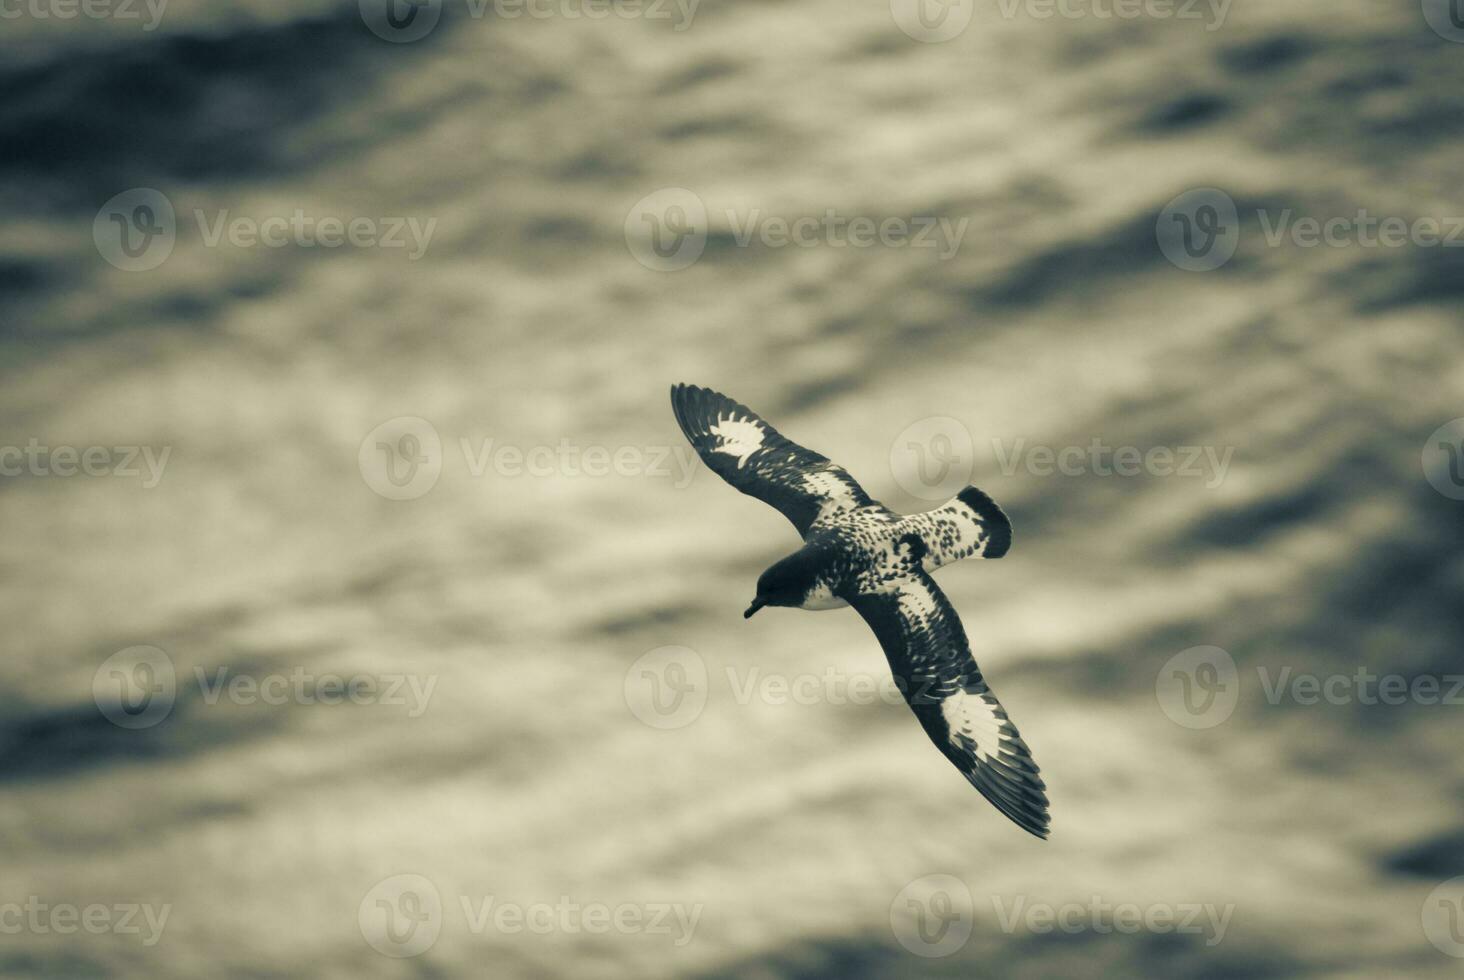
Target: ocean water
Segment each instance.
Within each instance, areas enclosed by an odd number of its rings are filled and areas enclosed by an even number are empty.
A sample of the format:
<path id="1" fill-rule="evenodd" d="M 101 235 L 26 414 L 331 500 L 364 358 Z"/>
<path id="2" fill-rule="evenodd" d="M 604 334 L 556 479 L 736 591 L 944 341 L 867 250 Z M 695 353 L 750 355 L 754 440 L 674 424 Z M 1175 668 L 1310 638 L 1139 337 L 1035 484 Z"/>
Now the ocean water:
<path id="1" fill-rule="evenodd" d="M 1347 681 L 1314 704 L 1288 686 L 1296 676 L 1438 678 L 1460 671 L 1461 505 L 1427 480 L 1428 447 L 1461 409 L 1464 254 L 1443 245 L 1296 244 L 1279 221 L 1463 215 L 1464 53 L 1408 2 L 1235 4 L 1185 17 L 1037 16 L 1031 5 L 973 4 L 960 35 L 932 44 L 907 36 L 887 3 L 704 4 L 666 16 L 512 16 L 447 3 L 430 34 L 406 44 L 377 37 L 357 4 L 174 3 L 157 22 L 22 16 L 6 21 L 0 107 L 0 444 L 139 449 L 130 475 L 1 477 L 1 904 L 168 908 L 160 929 L 68 931 L 0 914 L 0 974 L 18 977 L 266 977 L 1455 976 L 1445 883 L 1464 872 L 1464 704 L 1370 703 Z M 1053 806 L 1051 840 L 1024 836 L 951 771 L 901 703 L 849 691 L 885 682 L 884 656 L 857 615 L 773 610 L 743 621 L 759 570 L 797 545 L 783 518 L 692 462 L 666 397 L 678 380 L 719 388 L 848 468 L 874 496 L 905 512 L 933 506 L 911 465 L 964 475 L 1004 505 L 1016 529 L 1009 556 L 940 571 L 980 664 L 1042 765 Z M 1171 262 L 1155 229 L 1168 203 L 1193 187 L 1224 190 L 1239 216 L 1235 256 L 1207 273 Z M 129 272 L 97 240 L 109 200 L 149 187 L 174 209 L 175 242 L 161 265 Z M 404 247 L 238 246 L 216 228 L 296 214 L 400 224 Z M 834 216 L 933 220 L 935 246 L 740 241 L 751 222 Z M 635 233 L 639 202 L 672 187 L 706 207 L 704 252 L 676 272 L 647 268 Z M 1231 713 L 1175 716 L 1174 657 L 1219 647 L 1190 679 Z M 113 656 L 141 645 L 173 685 L 162 718 L 117 712 L 160 680 Z M 1173 452 L 1127 477 L 1114 469 L 1118 447 Z M 437 477 L 427 491 L 387 460 L 416 451 Z M 377 686 L 330 704 L 331 676 Z M 1131 905 L 1149 924 L 1122 929 L 1114 907 Z"/>

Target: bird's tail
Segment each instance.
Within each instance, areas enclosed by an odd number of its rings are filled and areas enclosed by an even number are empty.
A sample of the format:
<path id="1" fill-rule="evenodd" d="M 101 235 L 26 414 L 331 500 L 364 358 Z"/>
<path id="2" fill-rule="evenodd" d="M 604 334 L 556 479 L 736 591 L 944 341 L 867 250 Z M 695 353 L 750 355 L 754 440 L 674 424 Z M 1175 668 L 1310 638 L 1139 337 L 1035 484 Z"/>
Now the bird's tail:
<path id="1" fill-rule="evenodd" d="M 907 517 L 900 522 L 900 532 L 917 534 L 926 547 L 922 563 L 927 571 L 967 557 L 1000 558 L 1009 550 L 1012 538 L 1012 528 L 1009 520 L 998 505 L 984 492 L 973 486 L 967 486 L 948 502 L 931 511 Z"/>

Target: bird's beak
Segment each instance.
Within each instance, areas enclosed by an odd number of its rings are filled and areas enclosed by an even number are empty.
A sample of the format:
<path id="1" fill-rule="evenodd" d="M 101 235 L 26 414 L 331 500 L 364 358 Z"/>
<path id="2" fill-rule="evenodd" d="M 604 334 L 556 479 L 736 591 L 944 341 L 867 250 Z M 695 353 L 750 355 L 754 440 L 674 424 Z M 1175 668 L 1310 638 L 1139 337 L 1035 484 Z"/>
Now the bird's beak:
<path id="1" fill-rule="evenodd" d="M 754 614 L 760 609 L 764 607 L 767 603 L 760 598 L 755 598 L 752 603 L 744 613 L 744 619 L 750 618 Z"/>

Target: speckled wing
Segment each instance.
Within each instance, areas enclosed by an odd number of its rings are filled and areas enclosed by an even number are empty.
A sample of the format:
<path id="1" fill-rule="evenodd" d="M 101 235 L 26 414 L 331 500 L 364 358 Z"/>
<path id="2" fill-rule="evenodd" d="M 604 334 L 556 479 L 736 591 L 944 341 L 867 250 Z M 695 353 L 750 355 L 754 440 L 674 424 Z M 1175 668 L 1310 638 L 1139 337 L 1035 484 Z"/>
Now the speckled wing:
<path id="1" fill-rule="evenodd" d="M 1049 832 L 1049 814 L 1044 782 L 1025 742 L 988 686 L 970 652 L 966 635 L 954 609 L 934 581 L 923 570 L 915 569 L 891 583 L 892 590 L 851 596 L 850 603 L 873 629 L 910 706 L 936 746 L 995 807 L 1028 832 L 1045 839 Z"/>
<path id="2" fill-rule="evenodd" d="M 692 385 L 677 384 L 671 388 L 671 402 L 680 427 L 707 466 L 735 488 L 776 508 L 805 536 L 816 520 L 875 503 L 845 470 L 828 459 L 785 438 L 751 410 L 718 392 Z"/>

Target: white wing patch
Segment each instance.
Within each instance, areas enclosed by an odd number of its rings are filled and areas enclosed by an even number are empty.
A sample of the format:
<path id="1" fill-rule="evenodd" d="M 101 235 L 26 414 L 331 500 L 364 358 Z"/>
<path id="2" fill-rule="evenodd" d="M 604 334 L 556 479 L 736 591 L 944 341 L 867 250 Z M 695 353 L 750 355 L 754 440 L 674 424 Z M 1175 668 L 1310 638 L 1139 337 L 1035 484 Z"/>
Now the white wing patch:
<path id="1" fill-rule="evenodd" d="M 738 458 L 738 469 L 742 468 L 752 454 L 762 447 L 764 435 L 762 428 L 757 422 L 749 420 L 722 418 L 710 427 L 710 432 L 719 439 L 714 451 Z"/>
<path id="2" fill-rule="evenodd" d="M 950 730 L 952 742 L 958 747 L 969 749 L 988 762 L 999 759 L 998 751 L 1004 732 L 1011 727 L 1004 710 L 990 693 L 973 693 L 958 691 L 940 703 L 942 714 Z"/>
<path id="3" fill-rule="evenodd" d="M 817 520 L 858 507 L 859 503 L 856 495 L 847 482 L 834 473 L 825 470 L 807 473 L 803 477 L 804 487 L 813 495 L 822 499 Z"/>

